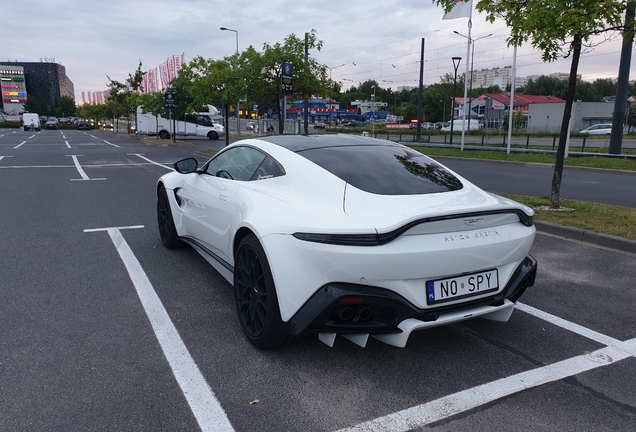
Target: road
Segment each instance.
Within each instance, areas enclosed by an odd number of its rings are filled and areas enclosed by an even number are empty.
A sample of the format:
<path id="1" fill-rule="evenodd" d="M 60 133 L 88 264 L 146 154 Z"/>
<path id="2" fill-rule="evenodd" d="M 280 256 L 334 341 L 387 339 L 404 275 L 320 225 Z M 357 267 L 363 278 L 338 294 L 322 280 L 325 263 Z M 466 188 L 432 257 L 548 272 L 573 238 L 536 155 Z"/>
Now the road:
<path id="1" fill-rule="evenodd" d="M 552 165 L 543 164 L 503 163 L 495 161 L 481 161 L 469 159 L 449 158 L 432 156 L 438 161 L 484 189 L 497 193 L 509 193 L 521 195 L 538 196 L 550 194 L 554 169 Z M 570 167 L 564 167 L 560 193 L 561 198 L 602 203 L 630 207 L 636 207 L 636 172 L 628 172 Z"/>
<path id="2" fill-rule="evenodd" d="M 169 250 L 163 248 L 156 229 L 155 187 L 158 177 L 169 171 L 171 162 L 209 148 L 222 147 L 223 141 L 195 140 L 192 146 L 162 147 L 100 131 L 44 131 L 40 133 L 0 130 L 0 222 L 0 394 L 0 430 L 226 430 L 247 431 L 428 430 L 632 431 L 636 420 L 636 326 L 635 305 L 636 256 L 539 233 L 531 253 L 540 261 L 536 285 L 529 289 L 509 322 L 499 323 L 479 319 L 414 333 L 403 350 L 370 340 L 365 350 L 339 337 L 331 349 L 310 335 L 294 345 L 266 353 L 251 346 L 240 332 L 230 285 L 191 249 Z"/>

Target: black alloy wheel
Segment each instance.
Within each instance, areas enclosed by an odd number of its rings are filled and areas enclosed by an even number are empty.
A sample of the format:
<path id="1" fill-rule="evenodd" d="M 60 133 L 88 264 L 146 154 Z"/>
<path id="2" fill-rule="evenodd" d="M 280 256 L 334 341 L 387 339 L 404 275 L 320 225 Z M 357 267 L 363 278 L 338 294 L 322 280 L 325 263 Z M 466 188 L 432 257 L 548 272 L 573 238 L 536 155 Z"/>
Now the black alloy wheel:
<path id="1" fill-rule="evenodd" d="M 254 235 L 247 235 L 241 242 L 237 250 L 234 268 L 234 288 L 238 317 L 244 333 L 249 341 L 255 346 L 262 349 L 269 349 L 278 347 L 291 341 L 291 337 L 282 331 L 282 324 L 274 282 L 268 262 L 261 244 Z"/>
<path id="2" fill-rule="evenodd" d="M 178 238 L 167 195 L 166 191 L 164 187 L 159 188 L 157 200 L 157 212 L 159 232 L 163 244 L 166 248 L 173 249 L 182 246 L 183 244 Z"/>

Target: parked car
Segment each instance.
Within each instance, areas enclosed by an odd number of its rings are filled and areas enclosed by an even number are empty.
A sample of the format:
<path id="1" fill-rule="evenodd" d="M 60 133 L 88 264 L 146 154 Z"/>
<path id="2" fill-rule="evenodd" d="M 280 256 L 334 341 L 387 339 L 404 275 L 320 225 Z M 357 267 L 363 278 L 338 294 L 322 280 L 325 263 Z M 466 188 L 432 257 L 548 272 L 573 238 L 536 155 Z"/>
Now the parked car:
<path id="1" fill-rule="evenodd" d="M 89 122 L 82 120 L 80 120 L 77 124 L 76 129 L 79 130 L 90 130 L 91 128 Z"/>
<path id="2" fill-rule="evenodd" d="M 257 125 L 257 123 L 255 122 L 253 122 L 249 121 L 251 122 L 247 122 L 246 126 L 246 130 L 254 130 L 254 129 Z"/>
<path id="3" fill-rule="evenodd" d="M 612 124 L 597 124 L 589 127 L 585 129 L 580 131 L 581 134 L 592 135 L 611 135 Z"/>
<path id="4" fill-rule="evenodd" d="M 325 129 L 327 126 L 327 124 L 323 122 L 319 122 L 314 125 L 314 129 Z"/>
<path id="5" fill-rule="evenodd" d="M 45 129 L 48 130 L 56 130 L 57 128 L 57 121 L 53 120 L 48 120 L 45 125 Z"/>
<path id="6" fill-rule="evenodd" d="M 284 135 L 253 139 L 228 145 L 200 168 L 195 158 L 182 159 L 174 164 L 175 171 L 160 177 L 157 187 L 157 213 L 160 238 L 165 248 L 175 248 L 188 243 L 232 285 L 239 323 L 247 339 L 259 349 L 274 348 L 296 340 L 302 333 L 317 333 L 320 340 L 331 346 L 337 333 L 363 347 L 369 337 L 403 348 L 413 331 L 477 317 L 507 321 L 522 293 L 534 283 L 538 263 L 529 254 L 535 234 L 533 209 L 482 190 L 434 160 L 406 146 L 362 136 L 321 134 L 312 136 Z"/>

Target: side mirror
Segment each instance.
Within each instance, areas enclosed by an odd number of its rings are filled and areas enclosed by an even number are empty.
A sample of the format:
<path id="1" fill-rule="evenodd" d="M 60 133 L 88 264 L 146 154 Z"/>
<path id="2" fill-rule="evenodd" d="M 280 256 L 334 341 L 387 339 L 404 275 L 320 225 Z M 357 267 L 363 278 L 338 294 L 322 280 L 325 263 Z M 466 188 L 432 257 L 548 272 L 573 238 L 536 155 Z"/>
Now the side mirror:
<path id="1" fill-rule="evenodd" d="M 187 174 L 192 173 L 196 171 L 198 166 L 198 161 L 193 158 L 187 158 L 178 161 L 174 163 L 174 167 L 176 171 L 182 174 Z"/>

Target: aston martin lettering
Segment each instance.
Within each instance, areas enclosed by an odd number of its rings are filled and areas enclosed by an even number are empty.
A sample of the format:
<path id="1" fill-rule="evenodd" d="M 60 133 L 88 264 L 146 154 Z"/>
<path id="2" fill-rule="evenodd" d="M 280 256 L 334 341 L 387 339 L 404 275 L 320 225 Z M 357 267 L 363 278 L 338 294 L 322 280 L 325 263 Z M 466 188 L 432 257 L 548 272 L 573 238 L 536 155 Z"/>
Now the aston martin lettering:
<path id="1" fill-rule="evenodd" d="M 492 237 L 499 235 L 498 231 L 494 230 L 486 230 L 484 231 L 480 231 L 473 233 L 468 234 L 446 235 L 445 238 L 445 242 L 455 242 L 469 240 Z"/>

